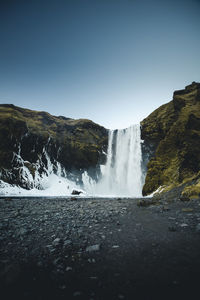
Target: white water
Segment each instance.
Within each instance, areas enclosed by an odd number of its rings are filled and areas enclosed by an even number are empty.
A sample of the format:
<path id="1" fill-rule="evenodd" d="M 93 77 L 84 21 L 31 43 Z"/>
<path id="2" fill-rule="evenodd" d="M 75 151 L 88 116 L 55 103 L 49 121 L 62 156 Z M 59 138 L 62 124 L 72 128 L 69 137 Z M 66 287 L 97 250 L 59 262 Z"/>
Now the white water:
<path id="1" fill-rule="evenodd" d="M 0 180 L 0 196 L 35 196 L 39 197 L 44 196 L 42 197 L 51 196 L 63 196 L 63 197 L 72 195 L 71 194 L 71 193 L 74 189 L 79 191 L 81 190 L 79 186 L 76 183 L 69 180 L 67 178 L 61 177 L 55 174 L 50 174 L 49 176 L 44 179 L 42 189 L 33 188 L 29 190 L 13 185 L 6 183 Z M 81 191 L 83 192 L 83 196 L 85 195 L 85 191 Z"/>
<path id="2" fill-rule="evenodd" d="M 142 172 L 141 167 L 142 157 L 141 148 L 140 125 L 134 125 L 126 129 L 118 130 L 110 130 L 109 135 L 107 157 L 107 161 L 105 166 L 102 166 L 102 177 L 100 181 L 96 184 L 89 178 L 84 174 L 83 180 L 86 186 L 87 186 L 87 190 L 94 194 L 109 195 L 129 196 L 140 197 L 142 189 Z"/>
<path id="3" fill-rule="evenodd" d="M 43 151 L 45 158 L 47 162 L 46 167 L 39 157 L 38 161 L 34 164 L 35 172 L 34 178 L 25 164 L 30 162 L 24 161 L 21 156 L 20 145 L 18 153 L 13 153 L 13 160 L 17 161 L 19 165 L 18 169 L 21 178 L 21 182 L 28 183 L 28 190 L 18 186 L 10 184 L 0 180 L 0 195 L 13 196 L 17 195 L 24 196 L 70 196 L 73 190 L 82 191 L 82 195 L 86 195 L 85 194 L 77 183 L 67 178 L 67 174 L 64 168 L 62 168 L 59 162 L 55 161 L 53 165 L 45 149 Z M 40 174 L 39 170 L 42 165 L 44 171 Z M 7 171 L 7 176 L 11 175 L 9 171 Z"/>
<path id="4" fill-rule="evenodd" d="M 86 192 L 80 195 L 111 196 L 127 196 L 140 197 L 142 189 L 142 174 L 141 167 L 142 157 L 141 148 L 140 125 L 134 125 L 128 128 L 120 130 L 111 130 L 109 134 L 107 156 L 106 164 L 101 166 L 101 175 L 97 183 L 88 174 L 86 171 L 82 174 L 83 187 L 72 181 L 67 178 L 67 174 L 57 161 L 57 172 L 53 171 L 53 166 L 47 154 L 44 149 L 45 156 L 47 160 L 47 167 L 42 175 L 40 175 L 37 169 L 39 169 L 40 161 L 37 162 L 35 178 L 33 178 L 20 155 L 20 152 L 16 155 L 22 166 L 21 169 L 21 176 L 24 181 L 28 181 L 33 188 L 28 190 L 15 186 L 0 181 L 0 195 L 11 195 L 34 196 L 65 196 L 70 195 L 73 189 L 79 190 L 82 189 Z M 38 188 L 39 185 L 40 191 Z"/>

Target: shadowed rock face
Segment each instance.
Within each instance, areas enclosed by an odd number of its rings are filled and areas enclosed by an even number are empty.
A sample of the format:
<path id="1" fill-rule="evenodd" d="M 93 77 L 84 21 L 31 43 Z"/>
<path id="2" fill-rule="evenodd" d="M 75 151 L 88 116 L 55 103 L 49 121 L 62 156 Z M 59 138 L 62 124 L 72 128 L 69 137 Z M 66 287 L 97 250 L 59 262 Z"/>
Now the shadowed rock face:
<path id="1" fill-rule="evenodd" d="M 157 109 L 141 122 L 142 134 L 142 139 L 144 140 L 143 151 L 145 157 L 146 152 L 150 153 L 150 159 L 147 166 L 147 173 L 145 183 L 143 189 L 143 195 L 148 195 L 155 191 L 161 186 L 165 186 L 165 191 L 186 182 L 197 179 L 200 168 L 200 87 L 200 83 L 194 82 L 183 90 L 175 91 L 173 96 L 173 100 Z"/>
<path id="2" fill-rule="evenodd" d="M 66 171 L 79 172 L 85 170 L 95 168 L 99 162 L 105 160 L 105 156 L 101 153 L 107 149 L 108 135 L 108 130 L 89 120 L 85 119 L 75 120 L 61 116 L 57 117 L 53 116 L 48 113 L 29 110 L 12 105 L 2 104 L 0 108 L 0 167 L 1 179 L 12 184 L 17 184 L 26 188 L 31 188 L 27 182 L 21 180 L 21 173 L 23 165 L 27 168 L 34 177 L 36 166 L 39 162 L 39 171 L 42 173 L 47 166 L 47 154 L 55 170 L 58 162 Z"/>

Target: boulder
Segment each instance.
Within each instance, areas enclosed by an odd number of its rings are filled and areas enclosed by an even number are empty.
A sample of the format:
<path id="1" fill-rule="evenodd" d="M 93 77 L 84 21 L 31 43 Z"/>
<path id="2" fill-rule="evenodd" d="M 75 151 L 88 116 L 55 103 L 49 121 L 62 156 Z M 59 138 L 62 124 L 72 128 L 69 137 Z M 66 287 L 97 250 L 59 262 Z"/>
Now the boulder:
<path id="1" fill-rule="evenodd" d="M 84 192 L 81 191 L 75 190 L 73 190 L 71 194 L 74 195 L 79 195 Z"/>

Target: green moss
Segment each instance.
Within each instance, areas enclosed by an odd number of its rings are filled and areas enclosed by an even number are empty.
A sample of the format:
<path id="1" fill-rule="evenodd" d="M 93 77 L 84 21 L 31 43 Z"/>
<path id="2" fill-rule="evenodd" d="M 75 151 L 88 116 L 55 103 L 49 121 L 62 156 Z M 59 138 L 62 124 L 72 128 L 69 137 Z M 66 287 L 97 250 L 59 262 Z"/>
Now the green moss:
<path id="1" fill-rule="evenodd" d="M 8 105 L 0 105 L 0 138 L 1 142 L 0 147 L 0 168 L 12 168 L 12 162 L 13 152 L 18 152 L 18 146 L 21 145 L 21 154 L 25 160 L 31 162 L 26 164 L 33 177 L 35 172 L 34 167 L 34 163 L 37 161 L 38 157 L 42 157 L 44 147 L 48 148 L 48 152 L 51 156 L 53 160 L 56 159 L 68 170 L 72 168 L 88 168 L 97 164 L 99 160 L 102 149 L 107 147 L 108 135 L 108 131 L 103 127 L 89 120 L 85 119 L 74 120 L 69 118 L 52 116 L 49 113 L 36 111 L 25 109 L 12 105 Z"/>
<path id="2" fill-rule="evenodd" d="M 200 196 L 200 181 L 196 182 L 198 183 L 188 186 L 185 187 L 182 192 L 182 196 L 192 198 L 199 198 Z"/>
<path id="3" fill-rule="evenodd" d="M 195 84 L 192 88 L 188 87 L 184 90 L 175 92 L 173 100 L 154 111 L 154 112 L 141 122 L 142 130 L 142 138 L 150 143 L 153 143 L 156 150 L 155 155 L 150 161 L 147 166 L 148 170 L 142 194 L 147 195 L 153 192 L 160 186 L 166 186 L 174 187 L 190 178 L 199 172 L 200 168 L 200 154 L 199 150 L 200 146 L 200 101 L 198 101 L 197 96 L 200 90 L 200 84 Z"/>

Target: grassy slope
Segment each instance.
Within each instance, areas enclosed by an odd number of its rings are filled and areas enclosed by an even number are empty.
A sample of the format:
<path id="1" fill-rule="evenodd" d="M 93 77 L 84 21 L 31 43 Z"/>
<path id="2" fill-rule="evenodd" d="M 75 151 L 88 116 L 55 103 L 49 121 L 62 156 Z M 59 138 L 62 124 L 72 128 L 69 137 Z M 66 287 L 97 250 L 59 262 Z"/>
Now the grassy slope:
<path id="1" fill-rule="evenodd" d="M 185 182 L 189 182 L 197 176 L 200 169 L 200 153 L 199 149 L 200 143 L 200 84 L 195 84 L 195 83 L 185 88 L 187 89 L 175 92 L 172 101 L 162 106 L 155 111 L 142 121 L 142 131 L 143 137 L 152 142 L 157 144 L 155 155 L 148 163 L 148 170 L 145 184 L 143 188 L 143 194 L 147 195 L 158 189 L 161 186 L 165 186 L 165 190 L 168 190 Z"/>

